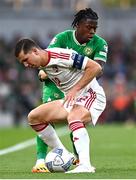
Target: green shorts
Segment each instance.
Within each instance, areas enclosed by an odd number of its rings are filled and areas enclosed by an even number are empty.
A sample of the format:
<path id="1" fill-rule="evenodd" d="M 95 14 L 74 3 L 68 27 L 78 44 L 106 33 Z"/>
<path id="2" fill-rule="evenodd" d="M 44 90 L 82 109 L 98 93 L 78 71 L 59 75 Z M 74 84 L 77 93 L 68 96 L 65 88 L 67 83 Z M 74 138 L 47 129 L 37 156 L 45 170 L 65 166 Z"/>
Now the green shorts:
<path id="1" fill-rule="evenodd" d="M 57 87 L 50 79 L 46 79 L 44 83 L 43 84 L 43 89 L 42 102 L 44 103 L 55 100 L 60 99 L 62 99 L 64 96 L 63 92 L 60 91 Z"/>

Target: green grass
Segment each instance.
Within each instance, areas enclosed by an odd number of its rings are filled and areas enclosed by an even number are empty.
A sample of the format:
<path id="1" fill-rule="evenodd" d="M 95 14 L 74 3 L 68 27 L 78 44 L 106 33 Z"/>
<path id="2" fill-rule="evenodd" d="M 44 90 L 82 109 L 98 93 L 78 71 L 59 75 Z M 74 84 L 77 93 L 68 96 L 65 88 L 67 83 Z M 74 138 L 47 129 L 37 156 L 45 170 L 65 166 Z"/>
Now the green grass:
<path id="1" fill-rule="evenodd" d="M 136 178 L 136 126 L 114 125 L 103 125 L 95 127 L 89 127 L 88 131 L 91 138 L 91 159 L 92 163 L 96 168 L 96 173 L 94 174 L 87 173 L 73 174 L 55 173 L 51 173 L 35 174 L 31 173 L 31 169 L 35 162 L 36 158 L 36 147 L 34 146 L 25 149 L 0 156 L 0 178 L 3 179 L 11 179 L 9 178 L 16 179 L 28 178 L 35 179 L 113 179 L 111 178 L 120 179 L 127 179 Z M 9 129 L 0 129 L 0 149 L 6 148 L 20 142 L 34 137 L 34 132 L 29 128 L 13 128 Z M 72 151 L 72 148 L 70 143 L 70 139 L 68 135 L 66 135 L 61 137 L 61 139 L 64 143 L 68 149 Z"/>

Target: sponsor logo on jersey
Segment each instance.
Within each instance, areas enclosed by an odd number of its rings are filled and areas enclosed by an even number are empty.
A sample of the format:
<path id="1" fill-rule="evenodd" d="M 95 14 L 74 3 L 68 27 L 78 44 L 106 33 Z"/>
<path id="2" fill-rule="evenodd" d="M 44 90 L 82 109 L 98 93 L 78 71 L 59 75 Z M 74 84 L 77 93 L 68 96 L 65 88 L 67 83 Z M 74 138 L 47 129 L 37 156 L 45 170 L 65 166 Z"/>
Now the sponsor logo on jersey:
<path id="1" fill-rule="evenodd" d="M 92 54 L 92 49 L 88 47 L 85 47 L 84 50 L 84 54 L 88 56 Z"/>

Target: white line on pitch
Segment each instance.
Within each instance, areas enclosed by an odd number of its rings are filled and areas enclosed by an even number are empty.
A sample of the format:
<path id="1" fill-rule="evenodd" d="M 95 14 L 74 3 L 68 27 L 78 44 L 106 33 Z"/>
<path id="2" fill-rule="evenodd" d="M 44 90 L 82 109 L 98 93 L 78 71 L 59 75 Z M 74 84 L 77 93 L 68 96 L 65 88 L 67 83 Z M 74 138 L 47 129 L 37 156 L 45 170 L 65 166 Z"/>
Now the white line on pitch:
<path id="1" fill-rule="evenodd" d="M 24 149 L 31 146 L 36 144 L 36 139 L 34 138 L 29 140 L 28 140 L 21 143 L 19 143 L 15 145 L 8 148 L 7 148 L 0 150 L 0 155 L 3 155 L 13 152 Z M 58 135 L 61 136 L 63 136 L 67 134 L 68 132 L 68 131 L 67 127 L 63 127 L 59 128 L 56 130 Z"/>

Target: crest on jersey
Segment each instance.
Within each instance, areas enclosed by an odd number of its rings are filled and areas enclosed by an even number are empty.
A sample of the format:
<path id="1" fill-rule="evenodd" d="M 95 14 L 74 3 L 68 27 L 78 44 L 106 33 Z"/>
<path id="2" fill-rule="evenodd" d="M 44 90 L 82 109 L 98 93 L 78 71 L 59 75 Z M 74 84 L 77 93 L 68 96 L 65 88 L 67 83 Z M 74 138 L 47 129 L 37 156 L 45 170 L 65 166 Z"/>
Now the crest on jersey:
<path id="1" fill-rule="evenodd" d="M 60 98 L 58 93 L 55 93 L 53 94 L 55 98 Z"/>
<path id="2" fill-rule="evenodd" d="M 88 47 L 85 47 L 84 49 L 84 53 L 87 57 L 88 56 L 92 54 L 92 49 Z"/>

